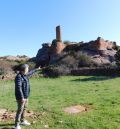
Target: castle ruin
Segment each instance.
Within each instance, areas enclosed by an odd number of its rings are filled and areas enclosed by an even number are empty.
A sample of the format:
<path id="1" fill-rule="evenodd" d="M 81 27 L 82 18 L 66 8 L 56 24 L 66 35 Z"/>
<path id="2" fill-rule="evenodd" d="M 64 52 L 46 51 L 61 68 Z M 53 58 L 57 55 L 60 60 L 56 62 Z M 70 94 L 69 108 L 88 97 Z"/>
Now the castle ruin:
<path id="1" fill-rule="evenodd" d="M 85 43 L 80 44 L 80 46 L 82 46 L 83 47 L 79 47 L 79 51 L 84 52 L 85 52 L 93 58 L 93 60 L 98 61 L 100 63 L 110 63 L 114 61 L 114 56 L 116 52 L 115 47 L 116 47 L 116 43 L 111 41 L 105 40 L 103 38 L 99 37 L 98 36 L 97 40 L 92 41 Z M 39 50 L 35 58 L 34 59 L 35 62 L 39 62 L 40 64 L 43 63 L 43 65 L 47 64 L 47 65 L 49 64 L 56 63 L 59 58 L 60 54 L 64 51 L 67 46 L 67 49 L 70 45 L 70 47 L 75 46 L 79 45 L 77 44 L 79 43 L 74 43 L 72 42 L 68 44 L 64 44 L 62 41 L 61 27 L 59 26 L 57 26 L 56 29 L 56 39 L 53 40 L 52 43 L 46 43 L 42 44 L 42 48 L 40 49 Z"/>

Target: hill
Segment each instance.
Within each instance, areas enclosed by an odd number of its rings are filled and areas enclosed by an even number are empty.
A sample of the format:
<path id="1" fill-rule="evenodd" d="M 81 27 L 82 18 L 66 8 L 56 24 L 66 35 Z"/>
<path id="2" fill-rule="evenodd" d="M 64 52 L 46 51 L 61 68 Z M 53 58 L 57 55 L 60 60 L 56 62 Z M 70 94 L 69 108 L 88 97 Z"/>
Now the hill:
<path id="1" fill-rule="evenodd" d="M 69 42 L 71 41 L 62 42 L 61 37 L 61 33 L 60 26 L 56 27 L 56 39 L 51 42 L 53 43 L 43 43 L 42 48 L 39 49 L 37 53 L 36 57 L 35 57 L 31 59 L 40 65 L 47 65 L 54 64 L 58 62 L 62 56 L 65 56 L 65 52 L 67 54 L 71 52 L 77 52 L 78 54 L 81 53 L 86 54 L 90 57 L 93 62 L 99 65 L 104 65 L 104 64 L 108 65 L 115 64 L 115 60 L 114 56 L 116 53 L 119 47 L 115 41 L 104 40 L 103 38 L 99 37 L 95 40 L 87 42 L 82 42 L 84 41 L 78 42 Z"/>

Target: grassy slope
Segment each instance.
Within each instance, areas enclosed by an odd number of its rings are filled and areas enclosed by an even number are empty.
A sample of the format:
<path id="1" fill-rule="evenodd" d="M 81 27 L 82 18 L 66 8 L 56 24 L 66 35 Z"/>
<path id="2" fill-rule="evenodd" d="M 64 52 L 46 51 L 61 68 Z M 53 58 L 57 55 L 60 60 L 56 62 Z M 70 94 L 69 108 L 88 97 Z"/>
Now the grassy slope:
<path id="1" fill-rule="evenodd" d="M 50 129 L 105 129 L 120 129 L 120 78 L 98 77 L 89 76 L 85 77 L 76 77 L 71 76 L 67 77 L 63 77 L 55 79 L 44 78 L 36 79 L 31 79 L 31 93 L 29 103 L 29 109 L 36 110 L 34 111 L 40 112 L 40 111 L 44 112 L 44 115 L 41 115 L 36 124 L 32 125 L 29 129 L 43 129 L 45 124 L 48 124 Z M 11 81 L 5 82 L 0 81 L 0 86 L 0 108 L 7 108 L 11 110 L 16 110 L 16 105 L 14 95 L 14 82 Z M 89 112 L 82 113 L 77 115 L 70 115 L 66 114 L 63 112 L 63 108 L 66 107 L 73 105 L 79 105 L 77 104 L 90 105 L 91 109 Z M 11 122 L 4 123 L 0 123 L 0 128 L 6 129 L 12 126 L 7 126 L 8 123 L 13 123 L 13 121 L 9 121 Z M 22 129 L 26 129 L 26 127 L 22 127 Z M 59 121 L 63 121 L 62 123 Z"/>

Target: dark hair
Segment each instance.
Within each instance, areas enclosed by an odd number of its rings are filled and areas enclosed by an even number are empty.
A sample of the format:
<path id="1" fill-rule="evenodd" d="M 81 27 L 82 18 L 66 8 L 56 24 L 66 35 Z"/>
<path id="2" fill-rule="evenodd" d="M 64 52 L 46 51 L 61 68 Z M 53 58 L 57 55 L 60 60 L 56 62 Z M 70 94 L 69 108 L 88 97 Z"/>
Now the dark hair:
<path id="1" fill-rule="evenodd" d="M 26 68 L 30 66 L 27 64 L 22 64 L 21 66 L 20 64 L 19 71 L 25 71 Z"/>

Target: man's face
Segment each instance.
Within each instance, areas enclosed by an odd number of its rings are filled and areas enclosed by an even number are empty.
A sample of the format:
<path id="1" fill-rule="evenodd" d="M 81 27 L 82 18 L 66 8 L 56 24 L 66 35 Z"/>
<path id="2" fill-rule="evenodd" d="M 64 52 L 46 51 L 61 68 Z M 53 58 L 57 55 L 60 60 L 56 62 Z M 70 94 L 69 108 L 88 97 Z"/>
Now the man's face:
<path id="1" fill-rule="evenodd" d="M 26 67 L 25 70 L 25 72 L 23 73 L 27 74 L 29 70 L 29 67 Z"/>

